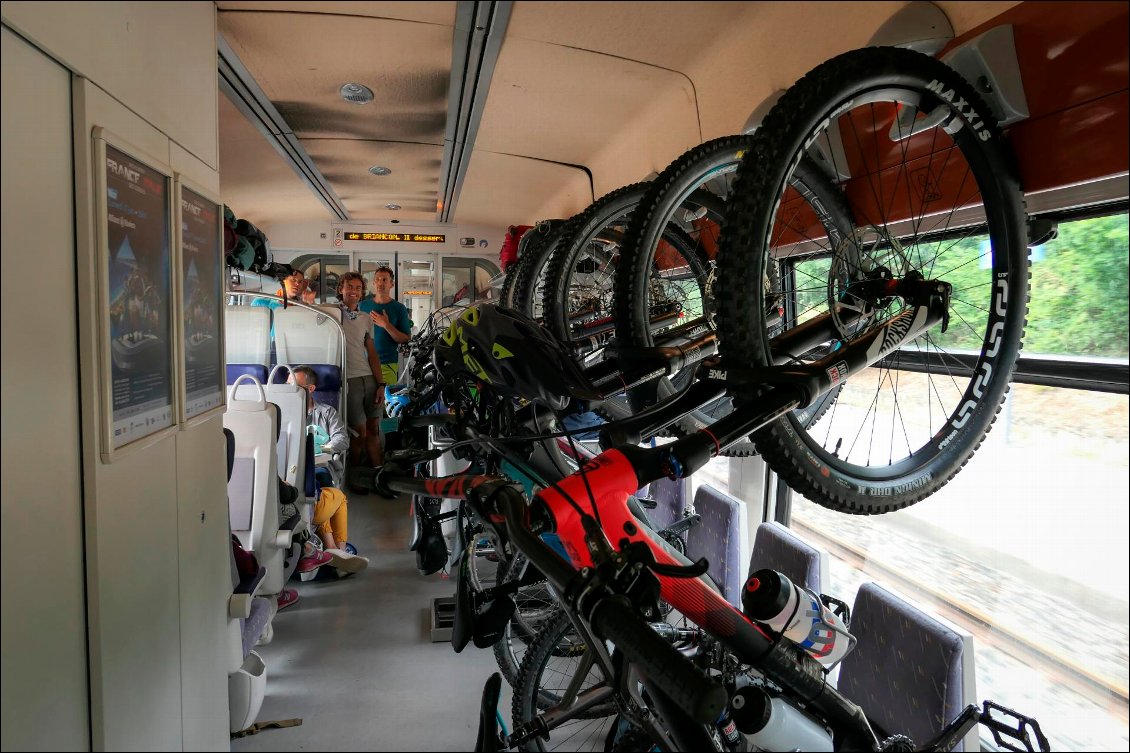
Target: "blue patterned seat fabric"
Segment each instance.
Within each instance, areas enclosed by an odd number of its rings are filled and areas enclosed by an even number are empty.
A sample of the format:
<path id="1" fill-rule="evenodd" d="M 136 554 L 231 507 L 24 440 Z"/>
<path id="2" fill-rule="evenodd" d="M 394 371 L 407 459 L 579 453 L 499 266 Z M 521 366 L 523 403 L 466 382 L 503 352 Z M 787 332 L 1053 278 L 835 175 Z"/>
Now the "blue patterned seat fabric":
<path id="1" fill-rule="evenodd" d="M 723 597 L 740 610 L 740 598 L 744 575 L 741 559 L 741 526 L 745 525 L 741 502 L 732 496 L 704 483 L 695 494 L 695 512 L 701 516 L 701 522 L 689 530 L 687 536 L 687 555 L 692 559 L 705 556 L 709 563 L 708 575 L 718 587 Z"/>
<path id="2" fill-rule="evenodd" d="M 783 574 L 799 587 L 823 594 L 826 585 L 821 583 L 821 562 L 823 553 L 798 537 L 787 528 L 775 522 L 766 522 L 759 525 L 756 532 L 747 576 L 760 569 L 773 569 Z"/>
<path id="3" fill-rule="evenodd" d="M 651 483 L 645 490 L 641 490 L 640 494 L 654 500 L 657 505 L 655 509 L 647 511 L 648 516 L 657 530 L 666 528 L 682 518 L 687 506 L 686 479 L 669 479 L 665 477 Z"/>
<path id="4" fill-rule="evenodd" d="M 860 587 L 852 613 L 851 632 L 859 639 L 855 649 L 843 660 L 837 689 L 861 706 L 869 718 L 882 729 L 881 735 L 906 734 L 918 745 L 922 745 L 939 732 L 973 699 L 966 699 L 963 662 L 965 645 L 963 637 L 920 610 L 874 583 L 865 583 Z M 965 750 L 961 744 L 954 750 Z"/>

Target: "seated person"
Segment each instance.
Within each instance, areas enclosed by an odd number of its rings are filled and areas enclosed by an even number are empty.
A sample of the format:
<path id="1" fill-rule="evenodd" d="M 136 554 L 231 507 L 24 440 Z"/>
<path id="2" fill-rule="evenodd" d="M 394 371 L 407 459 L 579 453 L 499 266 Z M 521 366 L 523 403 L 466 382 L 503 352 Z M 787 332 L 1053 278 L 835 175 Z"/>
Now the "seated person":
<path id="1" fill-rule="evenodd" d="M 356 555 L 356 549 L 348 541 L 348 504 L 345 494 L 332 486 L 327 469 L 315 469 L 315 476 L 319 490 L 313 513 L 312 520 L 317 535 L 322 541 L 326 554 L 332 556 L 332 565 L 338 569 L 339 575 L 358 572 L 368 566 L 368 560 Z M 322 429 L 329 438 L 321 449 L 336 454 L 345 452 L 348 448 L 348 438 L 344 425 L 335 409 L 331 406 L 315 403 L 312 394 L 316 387 L 317 372 L 307 366 L 299 366 L 292 370 L 291 377 L 292 382 L 307 391 L 307 414 L 309 423 Z M 307 556 L 312 556 L 312 552 L 306 551 Z"/>
<path id="2" fill-rule="evenodd" d="M 275 296 L 284 297 L 289 301 L 303 302 L 303 295 L 307 287 L 304 273 L 299 270 L 293 270 L 291 274 L 282 279 L 282 287 L 275 291 Z M 260 307 L 267 307 L 273 309 L 281 308 L 284 304 L 280 301 L 264 298 L 255 298 L 250 305 Z"/>
<path id="3" fill-rule="evenodd" d="M 319 448 L 316 441 L 315 452 L 325 453 L 334 455 L 330 462 L 332 470 L 322 467 L 315 468 L 315 476 L 319 487 L 335 486 L 334 478 L 341 478 L 344 468 L 343 458 L 349 446 L 349 437 L 345 426 L 336 409 L 329 405 L 316 403 L 312 396 L 317 387 L 317 373 L 310 366 L 298 366 L 291 370 L 290 382 L 307 391 L 307 424 L 315 428 L 316 437 L 324 434 L 327 438 Z"/>

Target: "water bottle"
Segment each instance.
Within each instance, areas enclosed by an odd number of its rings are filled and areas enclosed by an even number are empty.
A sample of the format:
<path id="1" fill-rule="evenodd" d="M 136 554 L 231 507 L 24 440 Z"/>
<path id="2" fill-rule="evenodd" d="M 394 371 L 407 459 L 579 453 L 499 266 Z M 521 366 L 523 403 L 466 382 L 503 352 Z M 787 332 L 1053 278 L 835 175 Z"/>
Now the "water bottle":
<path id="1" fill-rule="evenodd" d="M 743 611 L 751 619 L 764 624 L 774 631 L 781 634 L 805 650 L 826 667 L 833 667 L 854 647 L 855 638 L 849 634 L 841 619 L 825 606 L 815 594 L 802 590 L 782 574 L 770 569 L 756 571 L 747 581 L 742 594 Z"/>
<path id="2" fill-rule="evenodd" d="M 813 751 L 823 753 L 833 751 L 832 735 L 822 725 L 794 706 L 780 697 L 771 697 L 760 687 L 748 686 L 737 690 L 731 699 L 730 709 L 733 719 L 739 730 L 748 736 L 748 742 L 760 749 L 771 751 Z"/>
<path id="3" fill-rule="evenodd" d="M 744 740 L 728 710 L 724 708 L 716 721 L 716 725 L 728 750 L 734 752 L 741 752 L 745 750 Z"/>

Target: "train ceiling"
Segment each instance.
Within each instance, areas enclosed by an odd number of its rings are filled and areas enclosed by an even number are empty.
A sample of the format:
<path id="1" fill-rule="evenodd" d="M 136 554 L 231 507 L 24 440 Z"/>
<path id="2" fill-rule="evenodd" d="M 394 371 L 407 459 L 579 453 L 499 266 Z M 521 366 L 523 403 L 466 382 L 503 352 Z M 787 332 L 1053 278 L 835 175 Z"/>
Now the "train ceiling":
<path id="1" fill-rule="evenodd" d="M 497 227 L 574 214 L 603 194 L 658 172 L 686 149 L 713 138 L 740 132 L 757 105 L 829 57 L 867 44 L 876 30 L 907 2 L 773 2 L 243 2 L 220 0 L 217 4 L 221 77 L 220 130 L 222 194 L 234 211 L 261 226 L 297 221 L 456 222 Z M 1018 3 L 942 1 L 937 3 L 959 35 Z M 366 105 L 344 101 L 339 89 L 351 81 L 371 88 L 375 99 Z M 377 165 L 392 170 L 383 177 L 369 173 Z"/>

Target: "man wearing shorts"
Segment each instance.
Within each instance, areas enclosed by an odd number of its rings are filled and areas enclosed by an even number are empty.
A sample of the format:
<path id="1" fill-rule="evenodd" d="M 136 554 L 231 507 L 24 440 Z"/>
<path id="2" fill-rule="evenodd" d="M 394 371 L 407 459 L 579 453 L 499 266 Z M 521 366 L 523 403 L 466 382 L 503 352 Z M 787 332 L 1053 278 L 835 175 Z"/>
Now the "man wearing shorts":
<path id="1" fill-rule="evenodd" d="M 373 328 L 373 337 L 382 366 L 383 380 L 389 384 L 396 384 L 398 380 L 399 353 L 398 346 L 409 341 L 411 337 L 411 323 L 407 308 L 391 296 L 394 279 L 392 270 L 387 267 L 379 267 L 374 273 L 373 281 L 374 291 L 372 300 L 367 300 L 360 304 L 360 310 L 368 312 Z"/>
<path id="2" fill-rule="evenodd" d="M 350 442 L 350 464 L 356 479 L 356 470 L 360 468 L 362 447 L 367 451 L 370 463 L 375 467 L 383 464 L 383 455 L 379 439 L 379 418 L 384 389 L 380 360 L 372 338 L 371 321 L 358 307 L 365 294 L 365 280 L 358 272 L 349 272 L 341 276 L 338 287 L 343 328 L 346 340 L 347 420 L 350 429 L 357 434 L 357 441 Z M 350 486 L 355 492 L 366 493 L 367 489 L 354 481 Z"/>

